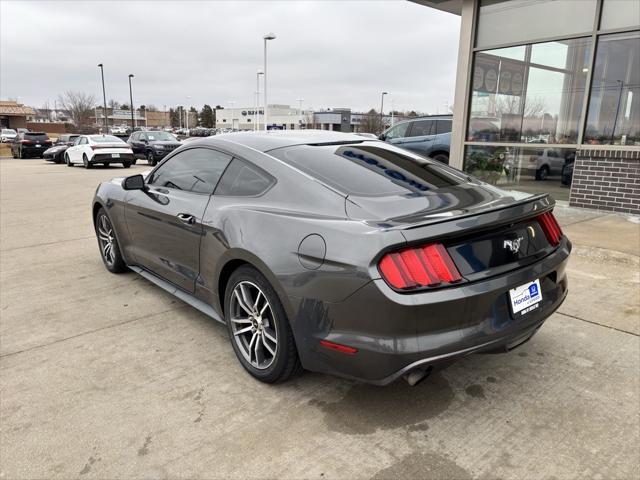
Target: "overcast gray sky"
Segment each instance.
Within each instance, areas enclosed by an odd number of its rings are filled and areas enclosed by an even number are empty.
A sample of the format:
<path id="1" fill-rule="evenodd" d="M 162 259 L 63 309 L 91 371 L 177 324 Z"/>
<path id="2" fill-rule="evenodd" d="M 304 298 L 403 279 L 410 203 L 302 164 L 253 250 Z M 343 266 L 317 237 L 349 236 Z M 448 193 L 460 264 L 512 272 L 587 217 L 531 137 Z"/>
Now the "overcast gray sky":
<path id="1" fill-rule="evenodd" d="M 22 1 L 0 0 L 0 95 L 1 99 L 18 98 L 20 102 L 39 107 L 48 100 L 51 104 L 65 89 L 92 93 L 100 103 L 102 96 L 98 63 L 104 63 L 107 98 L 129 103 L 127 74 L 134 73 L 134 104 L 153 104 L 158 107 L 189 104 L 199 108 L 206 103 L 228 107 L 231 100 L 238 106 L 252 105 L 256 71 L 262 64 L 262 35 L 272 30 L 278 38 L 268 43 L 269 103 L 297 105 L 297 99 L 303 98 L 305 108 L 351 107 L 356 110 L 379 109 L 380 91 L 387 90 L 397 110 L 414 109 L 430 113 L 443 112 L 445 103 L 453 100 L 459 26 L 459 17 L 402 0 L 356 1 L 136 1 Z"/>

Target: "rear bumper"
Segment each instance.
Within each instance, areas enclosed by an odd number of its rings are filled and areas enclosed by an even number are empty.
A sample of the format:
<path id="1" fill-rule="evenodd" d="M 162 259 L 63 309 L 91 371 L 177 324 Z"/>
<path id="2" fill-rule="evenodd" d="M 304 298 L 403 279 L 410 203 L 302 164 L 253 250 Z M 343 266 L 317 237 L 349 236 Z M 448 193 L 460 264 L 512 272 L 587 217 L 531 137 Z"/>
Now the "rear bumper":
<path id="1" fill-rule="evenodd" d="M 530 266 L 482 281 L 424 293 L 402 294 L 393 291 L 380 279 L 370 282 L 344 301 L 331 304 L 302 299 L 298 305 L 298 319 L 293 324 L 302 362 L 306 369 L 334 374 L 375 384 L 385 385 L 414 369 L 452 361 L 472 353 L 508 351 L 527 341 L 566 298 L 568 286 L 565 270 L 571 246 L 566 236 L 559 248 L 547 257 Z M 540 278 L 542 297 L 539 308 L 519 318 L 511 313 L 508 293 L 510 289 L 534 280 Z M 327 340 L 359 349 L 357 353 L 350 355 L 320 347 L 319 340 Z"/>
<path id="2" fill-rule="evenodd" d="M 101 154 L 94 154 L 94 155 L 90 162 L 91 164 L 98 163 L 103 164 L 107 164 L 116 163 L 121 164 L 125 162 L 133 162 L 134 158 L 134 154 L 119 154 L 120 156 L 115 158 L 109 153 L 105 153 Z"/>
<path id="3" fill-rule="evenodd" d="M 21 151 L 23 156 L 35 156 L 42 157 L 44 153 L 48 148 L 49 150 L 50 146 L 42 147 L 28 147 L 22 146 L 20 150 L 18 151 Z"/>

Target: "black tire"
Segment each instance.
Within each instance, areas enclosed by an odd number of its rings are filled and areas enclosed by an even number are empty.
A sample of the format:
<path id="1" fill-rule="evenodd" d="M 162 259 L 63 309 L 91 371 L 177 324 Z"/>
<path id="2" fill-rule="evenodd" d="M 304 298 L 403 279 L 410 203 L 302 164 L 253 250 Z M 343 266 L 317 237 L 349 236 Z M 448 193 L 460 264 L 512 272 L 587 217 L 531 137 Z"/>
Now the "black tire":
<path id="1" fill-rule="evenodd" d="M 449 163 L 449 157 L 448 155 L 443 153 L 439 153 L 432 157 L 435 160 L 448 165 Z"/>
<path id="2" fill-rule="evenodd" d="M 301 373 L 302 369 L 292 331 L 284 309 L 276 292 L 266 278 L 253 267 L 246 265 L 235 270 L 227 282 L 224 301 L 225 311 L 225 319 L 231 343 L 237 358 L 248 373 L 258 380 L 267 383 L 277 383 L 286 381 Z M 271 321 L 276 334 L 277 342 L 274 355 L 269 366 L 261 369 L 254 366 L 245 358 L 236 339 L 232 324 L 232 298 L 234 291 L 241 283 L 250 283 L 259 288 L 266 299 L 270 308 L 272 319 L 268 320 L 266 315 L 264 321 Z M 246 335 L 252 335 L 249 331 Z"/>
<path id="3" fill-rule="evenodd" d="M 101 257 L 106 268 L 113 273 L 123 273 L 129 271 L 120 252 L 119 245 L 115 234 L 115 230 L 108 216 L 103 208 L 100 208 L 96 216 L 95 223 L 95 231 L 98 242 Z M 110 243 L 111 247 L 105 252 L 105 243 Z M 112 250 L 112 256 L 107 253 Z M 104 236 L 104 233 L 108 233 L 107 237 Z M 106 230 L 104 221 L 106 221 Z M 110 240 L 106 241 L 108 237 Z"/>
<path id="4" fill-rule="evenodd" d="M 86 155 L 87 154 L 83 154 L 83 164 L 86 169 L 88 169 L 92 168 L 92 164 L 89 161 Z"/>
<path id="5" fill-rule="evenodd" d="M 65 162 L 68 167 L 73 167 L 74 165 L 70 160 L 68 155 L 66 153 L 65 155 Z"/>
<path id="6" fill-rule="evenodd" d="M 126 168 L 130 168 L 131 166 L 131 162 L 127 161 L 128 162 L 123 162 L 123 167 Z"/>
<path id="7" fill-rule="evenodd" d="M 54 160 L 54 163 L 57 164 L 61 164 L 62 162 L 62 157 L 59 155 L 57 155 Z"/>
<path id="8" fill-rule="evenodd" d="M 158 163 L 157 162 L 154 157 L 153 153 L 150 151 L 149 150 L 146 154 L 146 158 L 149 165 L 154 166 Z"/>
<path id="9" fill-rule="evenodd" d="M 549 173 L 549 169 L 548 166 L 544 165 L 541 168 L 536 171 L 536 177 L 535 175 L 536 180 L 543 181 L 547 178 Z"/>

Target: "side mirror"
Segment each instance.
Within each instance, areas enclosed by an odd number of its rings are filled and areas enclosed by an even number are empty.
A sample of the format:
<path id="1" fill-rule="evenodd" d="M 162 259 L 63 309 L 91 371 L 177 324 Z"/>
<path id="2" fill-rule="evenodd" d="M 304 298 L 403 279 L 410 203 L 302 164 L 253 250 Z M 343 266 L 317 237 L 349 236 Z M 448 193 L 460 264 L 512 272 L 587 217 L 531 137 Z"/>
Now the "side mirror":
<path id="1" fill-rule="evenodd" d="M 383 132 L 383 134 L 380 134 L 378 138 L 380 138 L 378 139 L 384 141 L 386 140 L 386 136 Z"/>
<path id="2" fill-rule="evenodd" d="M 122 183 L 123 190 L 146 190 L 147 188 L 144 181 L 144 177 L 140 174 L 135 175 L 131 176 L 125 178 Z"/>

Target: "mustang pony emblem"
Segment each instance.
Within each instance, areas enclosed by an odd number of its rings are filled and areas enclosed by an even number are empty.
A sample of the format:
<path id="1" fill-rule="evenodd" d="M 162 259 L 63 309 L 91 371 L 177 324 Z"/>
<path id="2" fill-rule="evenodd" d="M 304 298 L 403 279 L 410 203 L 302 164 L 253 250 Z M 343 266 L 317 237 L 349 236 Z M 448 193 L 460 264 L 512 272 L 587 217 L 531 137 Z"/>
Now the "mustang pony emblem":
<path id="1" fill-rule="evenodd" d="M 518 252 L 520 248 L 523 238 L 524 237 L 520 236 L 515 239 L 511 240 L 504 240 L 503 247 L 503 248 L 508 249 L 513 253 L 518 253 Z"/>

